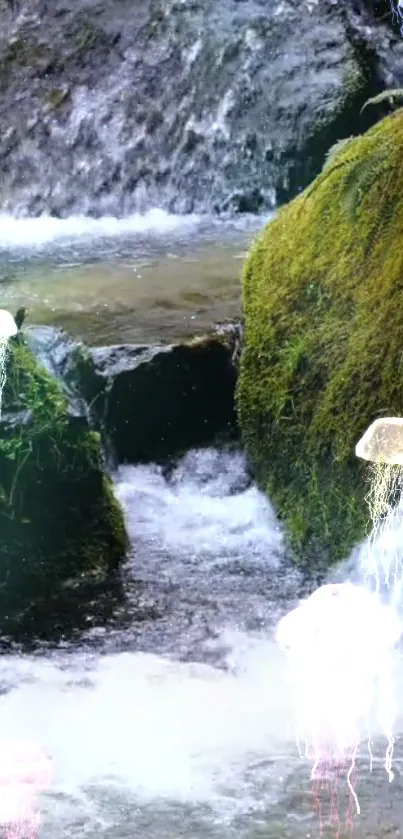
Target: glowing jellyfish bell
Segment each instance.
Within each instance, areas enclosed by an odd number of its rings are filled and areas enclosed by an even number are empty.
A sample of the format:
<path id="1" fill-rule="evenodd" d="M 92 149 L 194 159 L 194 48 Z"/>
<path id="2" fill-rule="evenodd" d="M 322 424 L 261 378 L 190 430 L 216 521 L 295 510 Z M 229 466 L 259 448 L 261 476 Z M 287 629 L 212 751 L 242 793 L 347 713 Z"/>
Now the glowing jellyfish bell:
<path id="1" fill-rule="evenodd" d="M 17 334 L 18 330 L 17 326 L 13 317 L 9 311 L 0 308 L 0 341 L 4 341 L 9 339 Z"/>
<path id="2" fill-rule="evenodd" d="M 356 446 L 355 452 L 358 457 L 374 463 L 381 463 L 393 465 L 403 465 L 403 418 L 393 417 L 384 417 L 376 420 L 370 425 L 359 441 Z"/>

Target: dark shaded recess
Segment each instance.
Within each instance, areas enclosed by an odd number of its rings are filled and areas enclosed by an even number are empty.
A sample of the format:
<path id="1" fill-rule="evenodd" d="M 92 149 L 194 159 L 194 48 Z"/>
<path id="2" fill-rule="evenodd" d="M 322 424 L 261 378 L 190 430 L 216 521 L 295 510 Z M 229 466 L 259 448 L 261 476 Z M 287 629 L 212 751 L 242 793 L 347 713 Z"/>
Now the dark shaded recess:
<path id="1" fill-rule="evenodd" d="M 227 347 L 218 341 L 211 340 L 207 343 L 198 345 L 181 345 L 155 351 L 150 359 L 148 350 L 134 368 L 123 371 L 114 377 L 106 400 L 104 424 L 118 460 L 122 462 L 137 462 L 160 461 L 194 446 L 209 444 L 221 434 L 233 436 L 237 433 L 234 399 L 236 372 Z"/>

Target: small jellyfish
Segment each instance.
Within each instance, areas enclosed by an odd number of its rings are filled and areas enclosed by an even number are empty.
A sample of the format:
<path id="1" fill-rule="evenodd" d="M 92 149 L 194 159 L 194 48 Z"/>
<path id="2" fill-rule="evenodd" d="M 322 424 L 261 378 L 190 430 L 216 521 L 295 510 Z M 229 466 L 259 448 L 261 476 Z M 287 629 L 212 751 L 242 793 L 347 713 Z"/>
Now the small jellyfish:
<path id="1" fill-rule="evenodd" d="M 16 335 L 18 331 L 17 326 L 13 317 L 9 311 L 0 308 L 0 341 L 7 340 L 12 337 Z"/>

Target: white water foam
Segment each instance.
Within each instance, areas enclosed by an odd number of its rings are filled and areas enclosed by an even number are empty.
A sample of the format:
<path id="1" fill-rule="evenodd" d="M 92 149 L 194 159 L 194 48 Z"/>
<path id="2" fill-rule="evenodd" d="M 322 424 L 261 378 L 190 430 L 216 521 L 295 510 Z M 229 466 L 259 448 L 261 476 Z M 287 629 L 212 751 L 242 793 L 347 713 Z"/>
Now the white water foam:
<path id="1" fill-rule="evenodd" d="M 269 642 L 246 643 L 244 638 L 244 644 L 238 668 L 226 672 L 198 663 L 181 663 L 142 653 L 124 653 L 104 657 L 96 662 L 78 656 L 65 662 L 62 668 L 46 659 L 26 659 L 17 666 L 15 661 L 3 660 L 3 668 L 9 666 L 14 679 L 17 673 L 21 681 L 18 689 L 3 697 L 0 706 L 0 739 L 12 737 L 36 739 L 53 758 L 56 785 L 71 793 L 86 784 L 111 780 L 127 786 L 142 799 L 165 796 L 188 801 L 209 801 L 219 795 L 220 786 L 236 774 L 236 762 L 253 753 L 262 757 L 275 756 L 281 733 L 281 719 L 286 726 L 279 666 L 281 660 L 274 645 Z"/>
<path id="2" fill-rule="evenodd" d="M 236 627 L 254 591 L 270 612 L 270 590 L 279 572 L 275 554 L 282 542 L 274 514 L 263 495 L 247 482 L 243 455 L 206 450 L 190 452 L 167 479 L 156 466 L 122 468 L 117 490 L 125 503 L 133 545 L 133 572 L 144 577 L 153 575 L 163 590 L 165 567 L 176 586 L 172 611 L 162 623 L 162 631 L 174 639 L 167 656 L 142 651 L 142 634 L 124 651 L 93 654 L 83 649 L 29 657 L 3 656 L 0 662 L 0 745 L 3 737 L 34 741 L 53 762 L 53 789 L 42 797 L 44 819 L 41 839 L 95 837 L 166 839 L 214 837 L 231 839 L 235 819 L 245 819 L 245 833 L 237 829 L 238 836 L 247 836 L 252 821 L 277 802 L 283 788 L 283 765 L 294 767 L 299 762 L 288 729 L 289 720 L 283 655 L 264 628 L 246 632 Z M 196 611 L 203 620 L 208 612 L 221 628 L 220 633 L 207 637 L 195 651 L 189 626 L 180 621 L 181 609 L 192 620 Z M 184 646 L 186 660 L 179 660 Z"/>
<path id="3" fill-rule="evenodd" d="M 143 214 L 135 214 L 125 218 L 107 217 L 93 218 L 86 216 L 73 216 L 62 219 L 49 216 L 18 218 L 8 215 L 0 215 L 0 249 L 15 248 L 28 248 L 43 247 L 52 243 L 72 241 L 79 239 L 89 241 L 103 237 L 112 238 L 134 235 L 157 234 L 167 234 L 180 230 L 190 230 L 196 227 L 200 222 L 200 217 L 194 215 L 184 216 L 171 215 L 159 209 L 155 209 Z"/>
<path id="4" fill-rule="evenodd" d="M 170 824 L 169 808 L 187 807 L 201 813 L 202 822 L 224 824 L 243 813 L 258 812 L 275 801 L 281 787 L 279 762 L 283 761 L 287 730 L 287 704 L 283 684 L 283 663 L 274 643 L 245 637 L 231 638 L 237 646 L 230 658 L 228 672 L 198 663 L 182 663 L 143 653 L 122 653 L 91 661 L 77 655 L 58 663 L 42 658 L 20 660 L 2 658 L 3 677 L 8 667 L 13 681 L 18 680 L 19 686 L 2 698 L 0 705 L 0 738 L 15 738 L 37 743 L 52 762 L 53 786 L 44 798 L 44 817 L 48 827 L 43 836 L 61 836 L 86 836 L 98 826 L 104 829 L 114 826 L 116 837 L 121 836 L 120 828 L 128 817 L 134 837 L 139 816 L 147 805 L 167 810 L 164 836 L 175 835 L 174 825 Z M 119 819 L 111 808 L 111 798 L 121 796 Z M 71 822 L 82 816 L 84 831 L 71 830 Z M 71 801 L 64 814 L 60 813 L 60 796 Z M 260 761 L 263 767 L 254 778 L 254 768 Z M 160 836 L 151 826 L 148 836 Z"/>
<path id="5" fill-rule="evenodd" d="M 167 481 L 162 469 L 154 465 L 121 467 L 117 487 L 119 496 L 128 509 L 129 526 L 135 540 L 138 534 L 143 538 L 151 538 L 167 548 L 173 558 L 200 556 L 219 562 L 223 556 L 242 556 L 245 563 L 258 554 L 258 561 L 266 563 L 268 573 L 278 568 L 279 560 L 284 551 L 284 534 L 267 499 L 254 484 L 237 491 L 246 479 L 244 454 L 219 452 L 215 448 L 190 451 L 180 462 Z"/>
<path id="6" fill-rule="evenodd" d="M 283 541 L 273 512 L 262 494 L 248 483 L 242 455 L 205 450 L 188 453 L 169 477 L 153 466 L 123 468 L 118 479 L 118 493 L 125 503 L 133 545 L 132 569 L 142 579 L 145 570 L 164 589 L 164 572 L 178 585 L 173 591 L 173 609 L 162 622 L 163 635 L 173 632 L 167 655 L 143 652 L 141 631 L 128 648 L 94 654 L 82 649 L 26 657 L 2 656 L 0 663 L 0 738 L 19 738 L 36 743 L 53 762 L 53 788 L 42 798 L 43 820 L 40 839 L 144 839 L 225 839 L 276 836 L 287 827 L 287 836 L 306 836 L 307 824 L 303 820 L 300 785 L 309 782 L 308 765 L 298 759 L 292 727 L 293 718 L 284 655 L 272 639 L 266 622 L 254 632 L 235 628 L 243 614 L 263 602 L 270 617 L 280 588 L 287 595 L 287 581 L 281 575 L 276 556 Z M 204 641 L 195 651 L 190 627 L 177 618 L 182 608 L 188 617 L 209 612 L 222 630 Z M 219 650 L 212 666 L 202 651 Z M 295 811 L 295 831 L 286 812 Z M 280 825 L 272 822 L 280 814 Z"/>

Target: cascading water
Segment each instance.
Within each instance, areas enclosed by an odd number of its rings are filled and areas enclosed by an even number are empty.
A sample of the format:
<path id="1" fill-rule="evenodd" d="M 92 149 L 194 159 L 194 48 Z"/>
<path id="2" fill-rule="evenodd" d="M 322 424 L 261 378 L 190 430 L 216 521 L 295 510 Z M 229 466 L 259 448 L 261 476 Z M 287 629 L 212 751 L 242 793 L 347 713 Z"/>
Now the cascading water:
<path id="1" fill-rule="evenodd" d="M 315 830 L 315 814 L 306 810 L 305 764 L 300 767 L 290 722 L 292 718 L 283 656 L 272 638 L 274 627 L 286 609 L 305 593 L 302 576 L 285 563 L 282 532 L 266 499 L 249 480 L 243 456 L 238 452 L 190 451 L 169 474 L 157 466 L 121 467 L 116 477 L 116 490 L 126 509 L 128 528 L 135 549 L 124 571 L 129 617 L 111 628 L 97 624 L 74 643 L 68 641 L 28 656 L 10 652 L 2 656 L 0 675 L 0 738 L 37 743 L 52 762 L 52 786 L 41 793 L 40 839 L 202 839 L 276 839 L 286 827 L 290 839 L 303 839 Z M 396 797 L 390 802 L 375 771 L 371 795 L 382 810 L 385 827 L 401 822 L 398 776 L 394 783 Z M 363 822 L 368 834 L 377 835 L 369 820 L 374 809 L 363 805 Z"/>
<path id="2" fill-rule="evenodd" d="M 41 798 L 41 839 L 131 839 L 145 836 L 149 839 L 230 839 L 234 832 L 247 839 L 254 825 L 273 821 L 273 832 L 282 813 L 283 768 L 289 762 L 292 745 L 287 734 L 288 714 L 281 657 L 270 632 L 285 605 L 301 591 L 301 576 L 283 564 L 282 532 L 266 499 L 249 480 L 243 456 L 237 452 L 191 451 L 169 475 L 156 466 L 122 467 L 117 476 L 116 489 L 126 508 L 128 527 L 135 549 L 124 572 L 128 598 L 135 585 L 132 619 L 113 630 L 99 626 L 87 632 L 80 644 L 30 656 L 3 655 L 1 669 L 0 736 L 36 741 L 52 759 L 53 784 Z M 149 601 L 149 616 L 138 622 L 139 580 Z"/>

